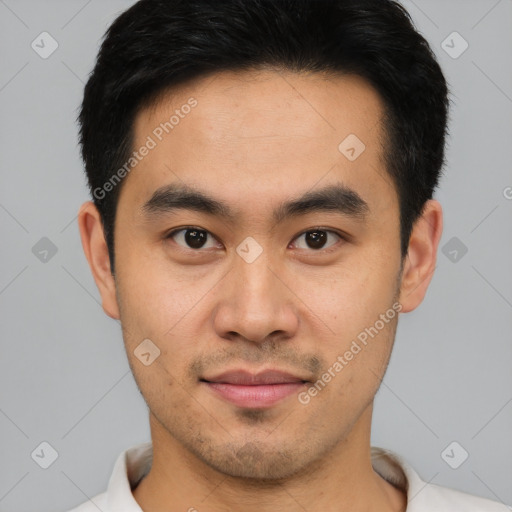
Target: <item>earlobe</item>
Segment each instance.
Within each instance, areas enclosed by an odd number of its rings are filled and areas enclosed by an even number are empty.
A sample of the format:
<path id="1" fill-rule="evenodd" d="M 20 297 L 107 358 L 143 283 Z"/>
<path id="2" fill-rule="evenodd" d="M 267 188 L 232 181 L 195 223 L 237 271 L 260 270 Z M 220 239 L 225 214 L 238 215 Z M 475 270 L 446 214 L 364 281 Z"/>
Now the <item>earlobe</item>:
<path id="1" fill-rule="evenodd" d="M 100 214 L 93 202 L 87 200 L 80 208 L 78 214 L 78 222 L 82 245 L 83 249 L 102 299 L 102 305 L 103 309 L 107 315 L 114 319 L 120 318 L 116 294 L 116 286 L 114 278 L 111 273 L 110 260 L 107 246 L 104 235 L 103 227 Z"/>
<path id="2" fill-rule="evenodd" d="M 413 310 L 423 301 L 434 272 L 436 266 L 437 252 L 442 233 L 443 223 L 442 208 L 438 200 L 428 200 L 422 214 L 414 224 L 409 243 L 407 254 L 405 258 L 400 291 L 400 302 L 402 306 L 401 312 L 405 313 Z"/>

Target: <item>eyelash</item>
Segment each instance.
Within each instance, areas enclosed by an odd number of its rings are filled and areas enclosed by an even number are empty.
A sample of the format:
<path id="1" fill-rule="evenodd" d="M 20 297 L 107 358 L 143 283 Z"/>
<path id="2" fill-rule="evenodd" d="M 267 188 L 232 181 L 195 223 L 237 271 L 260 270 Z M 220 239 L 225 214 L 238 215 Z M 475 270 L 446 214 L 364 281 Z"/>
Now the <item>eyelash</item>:
<path id="1" fill-rule="evenodd" d="M 316 231 L 322 231 L 327 233 L 334 234 L 339 237 L 342 241 L 347 242 L 349 237 L 341 232 L 320 226 L 316 226 L 300 232 L 293 239 L 294 241 L 305 234 Z M 168 233 L 164 237 L 165 240 L 171 239 L 178 233 L 182 231 L 195 230 L 205 232 L 216 240 L 212 233 L 207 230 L 194 226 L 182 226 L 184 227 L 177 228 Z M 337 249 L 339 243 L 335 243 L 326 249 L 321 248 L 316 250 L 311 249 L 307 252 L 322 253 L 324 254 L 329 253 Z M 204 249 L 200 249 L 186 248 L 178 244 L 177 243 L 178 248 L 186 252 L 200 253 L 207 251 Z"/>

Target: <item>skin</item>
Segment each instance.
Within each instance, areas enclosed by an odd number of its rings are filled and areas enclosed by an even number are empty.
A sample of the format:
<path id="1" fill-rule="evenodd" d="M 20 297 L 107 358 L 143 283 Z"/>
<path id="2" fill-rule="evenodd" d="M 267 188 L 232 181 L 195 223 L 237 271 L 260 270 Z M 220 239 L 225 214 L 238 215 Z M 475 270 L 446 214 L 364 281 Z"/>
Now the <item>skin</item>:
<path id="1" fill-rule="evenodd" d="M 383 104 L 377 92 L 360 77 L 297 73 L 268 70 L 217 73 L 174 89 L 136 116 L 134 149 L 140 147 L 157 126 L 194 96 L 198 104 L 127 176 L 120 192 L 115 228 L 115 279 L 112 275 L 99 214 L 91 201 L 83 204 L 79 212 L 80 237 L 107 315 L 121 321 L 127 354 L 136 382 L 149 407 L 154 456 L 152 470 L 132 493 L 143 510 L 254 511 L 405 511 L 406 495 L 379 476 L 371 467 L 370 440 L 373 400 L 387 368 L 395 336 L 398 314 L 305 406 L 293 394 L 267 409 L 243 409 L 217 396 L 198 379 L 237 367 L 256 371 L 277 367 L 316 382 L 350 346 L 355 337 L 399 301 L 402 314 L 413 310 L 422 302 L 433 273 L 442 229 L 442 206 L 430 199 L 414 227 L 401 274 L 398 196 L 383 163 L 384 132 L 381 123 Z M 337 212 L 317 211 L 275 223 L 270 216 L 275 206 L 312 190 L 340 182 L 356 191 L 370 206 L 365 222 Z M 237 213 L 233 222 L 208 214 L 182 209 L 148 220 L 141 208 L 157 188 L 172 183 L 188 184 L 227 204 Z M 183 236 L 165 239 L 170 230 L 190 226 L 210 232 L 206 248 L 188 247 Z M 341 141 L 353 132 L 367 147 L 355 161 L 350 161 L 337 149 Z M 144 366 L 133 354 L 138 345 L 149 337 L 162 353 L 150 366 Z M 235 252 L 238 245 L 251 235 L 264 251 L 250 264 Z M 325 248 L 309 247 L 304 233 L 318 226 L 328 231 Z M 350 235 L 346 241 L 336 236 L 336 231 Z"/>

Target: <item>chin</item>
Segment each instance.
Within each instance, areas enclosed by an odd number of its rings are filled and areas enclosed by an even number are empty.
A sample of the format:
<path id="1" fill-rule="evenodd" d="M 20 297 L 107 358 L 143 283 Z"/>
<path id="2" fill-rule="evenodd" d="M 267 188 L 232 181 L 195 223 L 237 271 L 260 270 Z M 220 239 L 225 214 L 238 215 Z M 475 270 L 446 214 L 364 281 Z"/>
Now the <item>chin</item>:
<path id="1" fill-rule="evenodd" d="M 230 477 L 250 480 L 268 485 L 276 484 L 293 476 L 303 470 L 305 464 L 304 459 L 306 454 L 299 453 L 295 447 L 279 451 L 274 448 L 260 448 L 256 443 L 250 442 L 242 446 L 226 446 L 224 450 L 218 446 L 206 453 L 197 454 L 203 462 L 216 471 Z"/>

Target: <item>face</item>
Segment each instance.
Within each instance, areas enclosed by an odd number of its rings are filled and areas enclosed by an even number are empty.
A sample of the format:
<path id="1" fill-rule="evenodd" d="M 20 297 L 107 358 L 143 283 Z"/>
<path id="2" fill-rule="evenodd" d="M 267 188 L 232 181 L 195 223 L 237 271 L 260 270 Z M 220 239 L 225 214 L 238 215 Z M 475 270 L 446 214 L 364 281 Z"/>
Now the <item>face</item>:
<path id="1" fill-rule="evenodd" d="M 265 70 L 239 73 L 222 72 L 175 89 L 153 106 L 139 112 L 135 122 L 134 149 L 144 154 L 126 177 L 119 198 L 115 229 L 115 300 L 103 291 L 105 311 L 121 320 L 128 358 L 138 386 L 150 409 L 152 434 L 162 442 L 171 439 L 210 467 L 228 475 L 261 478 L 279 478 L 298 473 L 332 452 L 357 429 L 368 428 L 370 408 L 389 360 L 401 303 L 399 217 L 398 196 L 383 164 L 383 105 L 376 91 L 360 78 L 351 76 L 302 75 Z M 267 374 L 259 386 L 249 386 L 243 375 L 221 376 L 228 370 L 260 375 L 268 370 L 286 372 L 289 376 Z"/>

